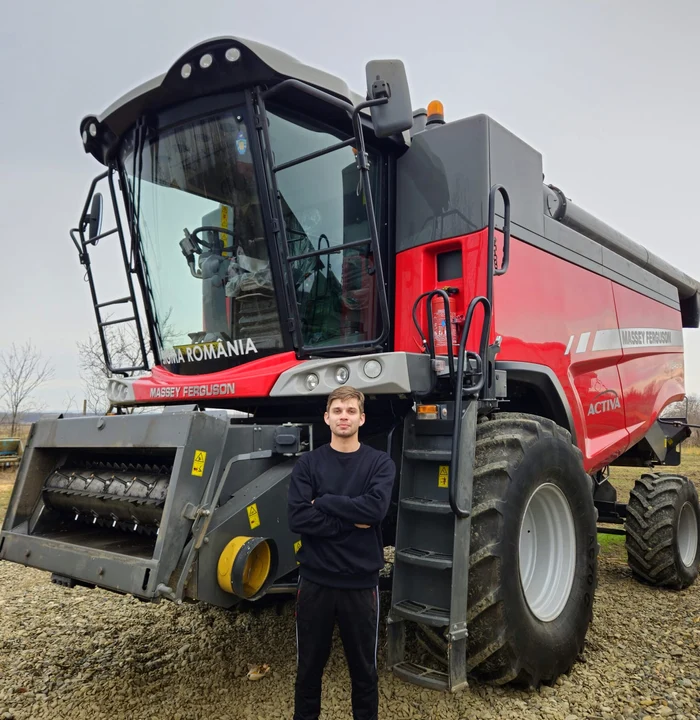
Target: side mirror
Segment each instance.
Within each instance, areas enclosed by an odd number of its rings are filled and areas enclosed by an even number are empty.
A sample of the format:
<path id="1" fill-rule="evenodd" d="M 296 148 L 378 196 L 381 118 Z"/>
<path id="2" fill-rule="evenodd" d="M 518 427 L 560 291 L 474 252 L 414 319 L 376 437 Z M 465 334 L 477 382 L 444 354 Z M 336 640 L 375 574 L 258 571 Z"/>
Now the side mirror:
<path id="1" fill-rule="evenodd" d="M 368 96 L 369 100 L 387 97 L 389 102 L 371 107 L 371 114 L 375 135 L 379 137 L 386 137 L 409 130 L 413 124 L 413 115 L 407 76 L 403 62 L 399 60 L 373 60 L 366 64 L 366 73 Z"/>
<path id="2" fill-rule="evenodd" d="M 88 235 L 88 239 L 92 240 L 100 234 L 102 225 L 103 201 L 101 193 L 96 193 L 93 197 L 90 214 L 87 219 L 89 224 Z"/>

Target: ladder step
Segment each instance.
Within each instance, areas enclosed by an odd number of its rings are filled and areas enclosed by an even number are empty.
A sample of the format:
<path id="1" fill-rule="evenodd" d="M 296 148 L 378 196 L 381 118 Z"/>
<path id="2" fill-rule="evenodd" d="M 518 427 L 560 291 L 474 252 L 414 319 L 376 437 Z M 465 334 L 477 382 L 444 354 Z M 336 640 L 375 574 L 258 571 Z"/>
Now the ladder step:
<path id="1" fill-rule="evenodd" d="M 400 502 L 402 508 L 419 512 L 442 514 L 451 514 L 452 512 L 449 503 L 442 502 L 429 498 L 411 497 L 409 498 L 403 498 Z"/>
<path id="2" fill-rule="evenodd" d="M 449 625 L 450 617 L 449 610 L 407 600 L 403 600 L 393 605 L 392 609 L 398 615 L 408 620 L 427 625 L 441 627 Z"/>
<path id="3" fill-rule="evenodd" d="M 430 568 L 438 570 L 446 570 L 452 568 L 452 556 L 443 553 L 415 548 L 406 548 L 396 551 L 395 555 L 395 559 L 406 563 Z"/>
<path id="4" fill-rule="evenodd" d="M 135 321 L 137 317 L 133 316 L 132 317 L 122 318 L 103 322 L 99 322 L 98 325 L 103 328 L 107 326 L 120 324 Z"/>
<path id="5" fill-rule="evenodd" d="M 402 662 L 392 667 L 392 671 L 396 676 L 407 682 L 425 687 L 430 689 L 441 690 L 448 690 L 448 677 L 446 673 L 409 662 Z"/>
<path id="6" fill-rule="evenodd" d="M 451 460 L 451 451 L 443 450 L 405 450 L 404 454 L 406 458 L 414 460 L 422 460 L 427 461 L 449 463 Z"/>
<path id="7" fill-rule="evenodd" d="M 123 304 L 129 302 L 133 302 L 133 298 L 127 296 L 125 297 L 116 299 L 116 300 L 109 301 L 97 304 L 95 307 L 97 308 L 101 308 L 118 304 Z"/>

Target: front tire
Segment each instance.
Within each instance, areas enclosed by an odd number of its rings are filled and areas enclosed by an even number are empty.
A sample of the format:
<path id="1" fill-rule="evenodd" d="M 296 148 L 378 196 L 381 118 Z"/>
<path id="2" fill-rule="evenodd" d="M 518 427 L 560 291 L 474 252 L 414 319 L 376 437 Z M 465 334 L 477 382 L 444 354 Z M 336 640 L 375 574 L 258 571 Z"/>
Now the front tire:
<path id="1" fill-rule="evenodd" d="M 572 443 L 569 433 L 549 420 L 535 416 L 504 413 L 477 426 L 468 601 L 467 670 L 477 680 L 498 684 L 509 682 L 536 687 L 542 682 L 551 682 L 570 669 L 583 647 L 591 619 L 597 576 L 597 529 L 590 477 L 585 472 L 580 451 Z"/>
<path id="2" fill-rule="evenodd" d="M 629 565 L 633 573 L 638 579 L 651 585 L 682 589 L 691 585 L 698 576 L 700 565 L 700 507 L 696 487 L 685 476 L 648 473 L 637 480 L 631 493 L 627 509 L 626 528 L 626 545 Z"/>

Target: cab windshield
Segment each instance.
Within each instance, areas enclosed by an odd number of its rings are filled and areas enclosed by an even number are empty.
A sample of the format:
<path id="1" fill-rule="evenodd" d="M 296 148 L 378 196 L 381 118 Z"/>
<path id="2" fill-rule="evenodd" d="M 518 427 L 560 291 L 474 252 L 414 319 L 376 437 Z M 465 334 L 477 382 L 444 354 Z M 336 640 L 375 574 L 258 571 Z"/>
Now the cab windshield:
<path id="1" fill-rule="evenodd" d="M 255 138 L 243 111 L 232 109 L 179 124 L 155 137 L 141 137 L 138 127 L 122 143 L 121 162 L 128 181 L 135 223 L 139 234 L 152 307 L 160 328 L 162 364 L 172 371 L 189 374 L 214 372 L 285 348 L 280 309 L 287 313 L 281 287 L 276 289 L 270 260 L 270 240 L 265 236 L 260 194 L 253 159 Z M 291 261 L 288 275 L 301 322 L 304 345 L 332 346 L 375 337 L 377 317 L 371 259 L 365 249 L 343 249 L 342 244 L 369 237 L 369 228 L 353 148 L 346 147 L 275 173 L 290 257 L 327 247 L 329 253 Z M 282 115 L 268 113 L 270 145 L 276 166 L 346 139 L 339 134 L 314 129 Z M 375 180 L 379 163 L 373 163 Z"/>

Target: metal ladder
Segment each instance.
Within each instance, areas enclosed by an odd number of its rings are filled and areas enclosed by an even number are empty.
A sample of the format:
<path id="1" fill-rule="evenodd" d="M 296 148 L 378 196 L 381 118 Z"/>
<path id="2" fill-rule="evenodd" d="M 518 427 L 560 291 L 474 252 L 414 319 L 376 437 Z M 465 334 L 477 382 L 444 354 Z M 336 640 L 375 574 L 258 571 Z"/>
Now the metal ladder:
<path id="1" fill-rule="evenodd" d="M 70 231 L 70 235 L 78 251 L 81 264 L 85 266 L 98 328 L 99 335 L 107 369 L 112 374 L 123 375 L 149 369 L 148 356 L 132 278 L 134 271 L 131 266 L 123 231 L 114 183 L 114 168 L 110 167 L 107 171 L 96 177 L 91 184 L 78 226 Z M 122 256 L 126 273 L 128 292 L 126 296 L 103 302 L 98 301 L 93 272 L 89 252 L 100 240 L 115 234 L 119 237 Z M 132 366 L 123 367 L 115 366 L 110 355 L 105 329 L 110 326 L 133 323 L 136 332 L 140 357 L 140 362 Z M 101 215 L 101 207 L 90 207 L 94 197 L 102 197 L 95 193 L 96 186 L 104 179 L 108 181 L 115 219 L 115 227 L 91 237 L 86 232 L 96 212 Z M 128 316 L 112 320 L 103 318 L 103 309 L 118 305 L 129 305 Z"/>
<path id="2" fill-rule="evenodd" d="M 503 275 L 509 266 L 510 204 L 506 190 L 495 184 L 490 193 L 488 252 L 494 260 L 490 265 L 486 296 L 475 297 L 469 305 L 459 343 L 455 367 L 450 322 L 446 322 L 450 399 L 436 389 L 431 398 L 426 397 L 420 402 L 436 405 L 435 420 L 419 419 L 414 411 L 405 420 L 391 606 L 388 619 L 388 665 L 396 675 L 406 681 L 429 688 L 454 692 L 467 685 L 467 610 L 473 477 L 476 441 L 477 413 L 480 401 L 492 398 L 493 381 L 491 369 L 497 348 L 489 347 L 492 312 L 493 275 Z M 406 621 L 443 633 L 447 650 L 445 671 L 424 667 L 406 660 Z M 450 318 L 448 294 L 441 289 L 420 295 L 413 307 L 413 318 L 426 350 L 435 366 L 434 338 L 432 332 L 432 300 L 437 297 L 443 300 L 446 318 Z M 495 268 L 495 196 L 500 192 L 504 201 L 504 256 L 501 268 Z M 484 317 L 478 354 L 466 351 L 466 342 L 477 305 L 483 305 Z M 423 335 L 416 317 L 417 307 L 424 298 L 426 302 L 428 338 Z"/>

